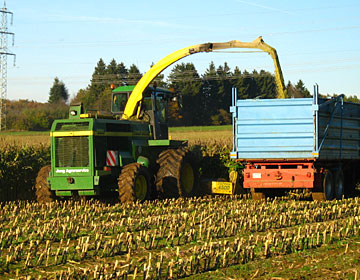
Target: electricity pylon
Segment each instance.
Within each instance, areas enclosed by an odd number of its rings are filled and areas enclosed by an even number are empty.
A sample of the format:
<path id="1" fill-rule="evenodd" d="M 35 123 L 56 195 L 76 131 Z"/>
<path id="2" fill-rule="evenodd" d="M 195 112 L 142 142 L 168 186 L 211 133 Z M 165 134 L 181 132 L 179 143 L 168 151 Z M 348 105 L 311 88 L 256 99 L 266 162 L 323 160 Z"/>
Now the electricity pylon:
<path id="1" fill-rule="evenodd" d="M 13 13 L 7 10 L 5 0 L 4 5 L 0 11 L 2 14 L 2 20 L 0 30 L 0 131 L 5 130 L 6 128 L 6 112 L 7 90 L 7 56 L 10 55 L 14 56 L 14 65 L 15 63 L 15 54 L 10 52 L 8 49 L 8 35 L 12 36 L 12 45 L 14 45 L 14 33 L 8 31 L 7 20 L 9 14 L 11 17 L 11 26 L 13 22 Z"/>

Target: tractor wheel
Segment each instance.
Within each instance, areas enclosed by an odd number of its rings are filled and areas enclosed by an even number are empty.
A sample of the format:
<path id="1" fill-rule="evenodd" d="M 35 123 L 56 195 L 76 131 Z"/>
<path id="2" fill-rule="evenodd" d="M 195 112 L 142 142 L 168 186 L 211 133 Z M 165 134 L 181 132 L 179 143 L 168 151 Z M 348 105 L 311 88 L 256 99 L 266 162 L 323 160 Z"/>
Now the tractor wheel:
<path id="1" fill-rule="evenodd" d="M 185 148 L 181 148 L 177 149 L 169 149 L 160 153 L 157 163 L 159 164 L 159 169 L 157 173 L 156 182 L 157 190 L 162 197 L 170 198 L 185 197 L 189 197 L 199 194 L 197 193 L 198 181 L 198 168 L 197 168 L 191 152 Z"/>
<path id="2" fill-rule="evenodd" d="M 150 179 L 150 175 L 148 169 L 144 166 L 138 163 L 132 163 L 123 167 L 118 179 L 118 186 L 119 198 L 122 203 L 126 203 L 138 201 L 143 201 L 150 198 L 151 188 Z"/>
<path id="3" fill-rule="evenodd" d="M 36 180 L 35 188 L 36 200 L 41 203 L 46 203 L 51 202 L 55 200 L 55 192 L 51 190 L 49 185 L 47 181 L 47 178 L 51 169 L 50 165 L 49 165 L 42 167 L 38 173 Z"/>

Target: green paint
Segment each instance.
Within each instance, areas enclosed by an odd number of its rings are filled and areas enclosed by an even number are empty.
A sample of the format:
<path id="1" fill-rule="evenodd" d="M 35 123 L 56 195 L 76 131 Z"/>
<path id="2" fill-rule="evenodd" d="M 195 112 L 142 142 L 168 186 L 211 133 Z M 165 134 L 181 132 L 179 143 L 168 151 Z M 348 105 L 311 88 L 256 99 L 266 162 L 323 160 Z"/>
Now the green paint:
<path id="1" fill-rule="evenodd" d="M 174 140 L 162 139 L 160 140 L 148 140 L 148 145 L 151 146 L 164 146 L 179 147 L 185 144 L 187 144 L 187 141 L 178 140 Z"/>
<path id="2" fill-rule="evenodd" d="M 75 105 L 70 105 L 69 112 L 69 119 L 80 119 L 80 116 L 83 112 L 83 108 L 82 104 L 77 104 Z"/>
<path id="3" fill-rule="evenodd" d="M 56 196 L 72 196 L 72 192 L 70 191 L 57 191 L 55 192 Z"/>
<path id="4" fill-rule="evenodd" d="M 87 177 L 81 176 L 70 176 L 72 177 L 66 176 L 50 176 L 49 179 L 52 191 L 53 190 L 74 190 L 93 189 L 94 187 L 94 176 L 85 176 Z M 74 183 L 70 183 L 68 182 L 68 178 L 72 178 L 74 181 Z"/>
<path id="5" fill-rule="evenodd" d="M 149 167 L 149 159 L 143 156 L 139 156 L 137 160 L 137 163 L 139 163 L 147 167 Z"/>
<path id="6" fill-rule="evenodd" d="M 78 191 L 79 196 L 94 196 L 98 194 L 96 191 L 92 190 L 85 190 L 83 191 Z"/>
<path id="7" fill-rule="evenodd" d="M 135 85 L 131 85 L 129 86 L 121 86 L 117 88 L 112 91 L 114 93 L 119 93 L 132 92 L 135 87 Z M 159 92 L 170 93 L 168 94 L 172 93 L 172 92 L 164 88 L 158 87 L 156 88 L 156 92 Z M 148 87 L 147 90 L 149 90 L 153 91 L 155 89 L 152 87 Z"/>

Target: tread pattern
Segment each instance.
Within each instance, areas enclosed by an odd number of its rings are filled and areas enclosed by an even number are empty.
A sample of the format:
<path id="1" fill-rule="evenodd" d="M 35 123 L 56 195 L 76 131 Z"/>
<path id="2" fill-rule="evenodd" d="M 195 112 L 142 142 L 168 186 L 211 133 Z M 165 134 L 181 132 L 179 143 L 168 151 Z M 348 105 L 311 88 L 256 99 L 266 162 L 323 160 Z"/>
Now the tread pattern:
<path id="1" fill-rule="evenodd" d="M 55 192 L 51 190 L 49 185 L 47 182 L 47 178 L 51 169 L 51 168 L 50 164 L 41 168 L 36 178 L 35 190 L 36 200 L 40 203 L 47 203 L 51 202 L 55 200 Z"/>
<path id="2" fill-rule="evenodd" d="M 147 168 L 139 163 L 132 163 L 123 167 L 119 176 L 118 181 L 118 186 L 119 198 L 122 203 L 128 203 L 135 202 L 137 199 L 134 190 L 135 181 L 136 177 L 140 174 L 144 175 L 147 180 L 148 186 L 147 194 L 145 199 L 149 199 L 150 195 L 150 176 Z"/>
<path id="3" fill-rule="evenodd" d="M 338 199 L 336 200 L 341 200 L 344 194 L 344 174 L 341 168 L 334 173 L 334 198 Z"/>
<path id="4" fill-rule="evenodd" d="M 181 148 L 177 149 L 171 149 L 165 150 L 159 154 L 157 162 L 159 165 L 159 169 L 157 173 L 156 180 L 156 188 L 161 197 L 168 198 L 173 198 L 189 196 L 196 195 L 195 191 L 197 186 L 198 180 L 198 171 L 195 167 L 194 161 L 191 152 L 186 148 Z M 192 165 L 194 173 L 194 189 L 192 193 L 188 194 L 184 192 L 183 187 L 181 183 L 181 167 L 187 162 Z"/>
<path id="5" fill-rule="evenodd" d="M 323 188 L 324 196 L 326 200 L 332 200 L 334 197 L 334 176 L 333 172 L 329 169 L 325 169 L 323 179 L 322 185 L 323 183 Z M 327 187 L 330 187 L 330 189 L 327 189 Z M 330 182 L 329 184 L 328 186 L 328 181 Z"/>

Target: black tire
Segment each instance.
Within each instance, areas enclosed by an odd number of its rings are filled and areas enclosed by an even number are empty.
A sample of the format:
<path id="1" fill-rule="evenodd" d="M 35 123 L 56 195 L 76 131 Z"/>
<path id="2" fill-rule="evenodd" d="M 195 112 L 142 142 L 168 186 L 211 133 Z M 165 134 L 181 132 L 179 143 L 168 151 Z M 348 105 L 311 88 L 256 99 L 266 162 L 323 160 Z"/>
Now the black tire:
<path id="1" fill-rule="evenodd" d="M 48 165 L 41 168 L 36 178 L 35 190 L 36 200 L 40 203 L 47 203 L 51 202 L 55 200 L 55 192 L 51 190 L 49 185 L 47 181 L 47 178 L 51 169 L 51 167 L 52 166 Z"/>
<path id="2" fill-rule="evenodd" d="M 334 197 L 339 200 L 342 199 L 342 198 L 344 194 L 344 184 L 345 186 L 344 178 L 344 174 L 341 168 L 335 172 L 334 178 Z"/>
<path id="3" fill-rule="evenodd" d="M 150 174 L 148 168 L 138 163 L 132 163 L 123 167 L 119 176 L 118 181 L 118 189 L 120 202 L 125 203 L 133 202 L 138 201 L 143 201 L 149 199 L 151 194 Z"/>
<path id="4" fill-rule="evenodd" d="M 324 171 L 323 184 L 323 188 L 324 196 L 325 200 L 332 200 L 334 197 L 334 178 L 333 173 L 331 170 L 327 169 Z"/>
<path id="5" fill-rule="evenodd" d="M 187 148 L 181 148 L 177 149 L 169 149 L 160 153 L 157 162 L 159 165 L 159 169 L 156 178 L 156 187 L 160 196 L 168 198 L 191 197 L 199 194 L 198 189 L 199 172 L 192 154 Z"/>

